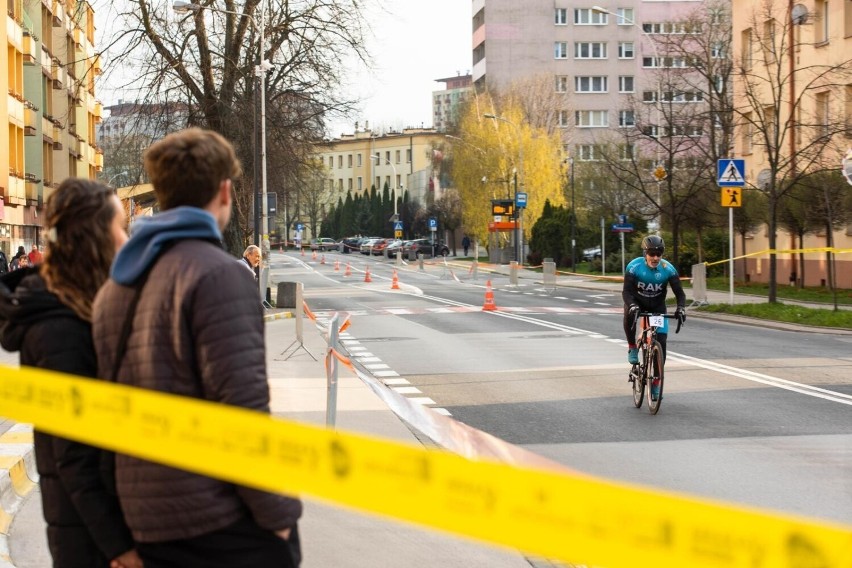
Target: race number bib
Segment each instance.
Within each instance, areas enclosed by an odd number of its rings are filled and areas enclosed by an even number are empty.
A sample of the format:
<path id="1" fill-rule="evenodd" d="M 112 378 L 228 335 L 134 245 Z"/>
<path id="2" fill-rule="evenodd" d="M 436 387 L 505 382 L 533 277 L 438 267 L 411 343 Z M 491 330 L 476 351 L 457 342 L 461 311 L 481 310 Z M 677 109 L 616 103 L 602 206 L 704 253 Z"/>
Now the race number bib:
<path id="1" fill-rule="evenodd" d="M 656 328 L 664 326 L 665 318 L 661 315 L 649 316 L 649 325 Z"/>

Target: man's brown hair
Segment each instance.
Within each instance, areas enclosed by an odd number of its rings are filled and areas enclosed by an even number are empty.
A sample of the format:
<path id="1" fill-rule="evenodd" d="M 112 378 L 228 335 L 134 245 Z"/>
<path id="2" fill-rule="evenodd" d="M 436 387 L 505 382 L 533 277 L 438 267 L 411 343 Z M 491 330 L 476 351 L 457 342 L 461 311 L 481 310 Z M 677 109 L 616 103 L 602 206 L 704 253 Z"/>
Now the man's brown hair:
<path id="1" fill-rule="evenodd" d="M 152 183 L 161 209 L 166 210 L 182 206 L 205 208 L 214 198 L 222 182 L 227 179 L 236 180 L 242 173 L 240 163 L 231 144 L 223 137 L 215 132 L 198 128 L 190 128 L 169 135 L 149 147 L 144 154 L 144 167 Z"/>

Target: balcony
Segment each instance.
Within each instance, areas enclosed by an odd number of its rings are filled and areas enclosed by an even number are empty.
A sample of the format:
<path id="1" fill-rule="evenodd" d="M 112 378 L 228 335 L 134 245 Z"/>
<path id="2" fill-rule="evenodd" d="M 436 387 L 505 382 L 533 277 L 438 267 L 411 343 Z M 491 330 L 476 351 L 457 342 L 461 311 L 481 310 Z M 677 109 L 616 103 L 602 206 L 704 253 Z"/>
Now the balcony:
<path id="1" fill-rule="evenodd" d="M 51 77 L 51 74 L 53 62 L 52 57 L 49 52 L 46 48 L 42 47 L 40 61 L 42 68 L 42 72 L 46 77 Z"/>
<path id="2" fill-rule="evenodd" d="M 31 66 L 35 65 L 38 60 L 36 53 L 36 48 L 39 40 L 27 32 L 23 35 L 23 61 L 24 65 Z"/>
<path id="3" fill-rule="evenodd" d="M 93 115 L 96 122 L 101 122 L 102 120 L 103 108 L 103 104 L 99 101 L 97 101 L 94 106 Z"/>
<path id="4" fill-rule="evenodd" d="M 83 32 L 81 28 L 75 27 L 73 30 L 72 34 L 71 34 L 75 45 L 77 49 L 82 49 L 82 44 Z"/>
<path id="5" fill-rule="evenodd" d="M 9 94 L 7 98 L 9 121 L 12 124 L 20 128 L 24 128 L 25 123 L 24 108 L 24 104 L 20 97 Z"/>
<path id="6" fill-rule="evenodd" d="M 26 201 L 26 192 L 25 181 L 23 177 L 19 177 L 19 174 L 10 171 L 8 179 L 7 204 L 10 205 L 25 205 Z"/>
<path id="7" fill-rule="evenodd" d="M 102 59 L 100 55 L 96 55 L 94 59 L 93 68 L 93 70 L 96 75 L 100 75 L 103 73 L 102 64 Z"/>
<path id="8" fill-rule="evenodd" d="M 24 178 L 25 184 L 25 196 L 27 205 L 40 205 L 40 183 L 41 181 L 35 174 L 27 173 Z"/>
<path id="9" fill-rule="evenodd" d="M 65 12 L 63 4 L 60 0 L 53 0 L 51 8 L 52 18 L 52 23 L 53 27 L 62 27 L 64 23 L 65 19 Z"/>
<path id="10" fill-rule="evenodd" d="M 37 129 L 39 115 L 37 109 L 29 107 L 25 107 L 24 112 L 24 130 L 25 136 L 35 136 L 38 131 L 38 127 Z"/>
<path id="11" fill-rule="evenodd" d="M 53 126 L 53 150 L 63 150 L 63 132 L 62 128 L 58 126 Z"/>
<path id="12" fill-rule="evenodd" d="M 8 43 L 19 51 L 23 51 L 23 27 L 12 17 L 7 15 L 7 24 L 6 22 L 7 29 Z"/>
<path id="13" fill-rule="evenodd" d="M 42 127 L 42 136 L 45 141 L 52 144 L 54 141 L 54 130 L 55 126 L 51 121 L 45 117 L 41 117 Z"/>

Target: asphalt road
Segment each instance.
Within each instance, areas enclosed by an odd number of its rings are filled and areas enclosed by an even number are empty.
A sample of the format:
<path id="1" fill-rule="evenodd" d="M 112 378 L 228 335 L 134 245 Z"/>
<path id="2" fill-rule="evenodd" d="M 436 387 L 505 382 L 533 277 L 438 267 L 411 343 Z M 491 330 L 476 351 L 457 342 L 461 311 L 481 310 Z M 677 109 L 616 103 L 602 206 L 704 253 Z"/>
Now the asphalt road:
<path id="1" fill-rule="evenodd" d="M 658 416 L 634 407 L 627 378 L 626 348 L 621 327 L 621 301 L 617 293 L 575 288 L 544 289 L 529 280 L 510 287 L 507 276 L 492 277 L 497 312 L 482 312 L 486 275 L 472 281 L 470 275 L 430 264 L 422 272 L 415 264 L 399 269 L 401 291 L 391 290 L 391 264 L 359 255 L 329 254 L 324 266 L 305 257 L 273 255 L 273 279 L 304 281 L 309 308 L 318 314 L 349 312 L 353 323 L 349 332 L 383 362 L 456 419 L 580 470 L 603 477 L 752 506 L 852 524 L 852 336 L 768 329 L 690 317 L 680 335 L 670 335 L 664 401 Z M 353 262 L 353 276 L 344 277 L 344 263 L 334 272 L 334 260 Z M 373 283 L 364 282 L 363 268 L 370 264 Z"/>

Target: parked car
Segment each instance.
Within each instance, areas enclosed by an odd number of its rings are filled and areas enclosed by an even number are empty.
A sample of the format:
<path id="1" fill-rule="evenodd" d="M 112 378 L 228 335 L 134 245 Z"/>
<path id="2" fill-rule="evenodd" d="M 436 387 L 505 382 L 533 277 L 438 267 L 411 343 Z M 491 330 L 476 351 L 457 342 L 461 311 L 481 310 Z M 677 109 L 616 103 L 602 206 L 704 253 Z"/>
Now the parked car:
<path id="1" fill-rule="evenodd" d="M 583 250 L 583 258 L 587 261 L 591 261 L 598 258 L 601 258 L 601 247 L 594 247 L 592 248 L 588 248 Z"/>
<path id="2" fill-rule="evenodd" d="M 337 242 L 333 239 L 329 238 L 319 238 L 317 239 L 311 239 L 310 244 L 310 249 L 314 251 L 321 251 L 321 252 L 333 250 L 337 250 L 339 246 Z"/>
<path id="3" fill-rule="evenodd" d="M 405 250 L 409 259 L 412 260 L 416 259 L 418 253 L 424 256 L 449 256 L 449 249 L 446 245 L 439 241 L 436 241 L 433 246 L 431 239 L 416 239 L 408 243 Z"/>
<path id="4" fill-rule="evenodd" d="M 372 254 L 373 249 L 380 241 L 384 241 L 384 238 L 378 237 L 370 237 L 361 241 L 360 246 L 360 250 L 361 254 L 368 255 Z"/>
<path id="5" fill-rule="evenodd" d="M 397 239 L 393 239 L 391 242 L 386 245 L 383 252 L 385 257 L 389 259 L 392 259 L 396 257 L 398 251 L 402 252 L 405 241 Z"/>
<path id="6" fill-rule="evenodd" d="M 360 244 L 362 240 L 362 237 L 357 236 L 355 237 L 349 237 L 342 239 L 339 245 L 339 249 L 341 253 L 348 254 L 354 251 L 360 251 Z"/>

